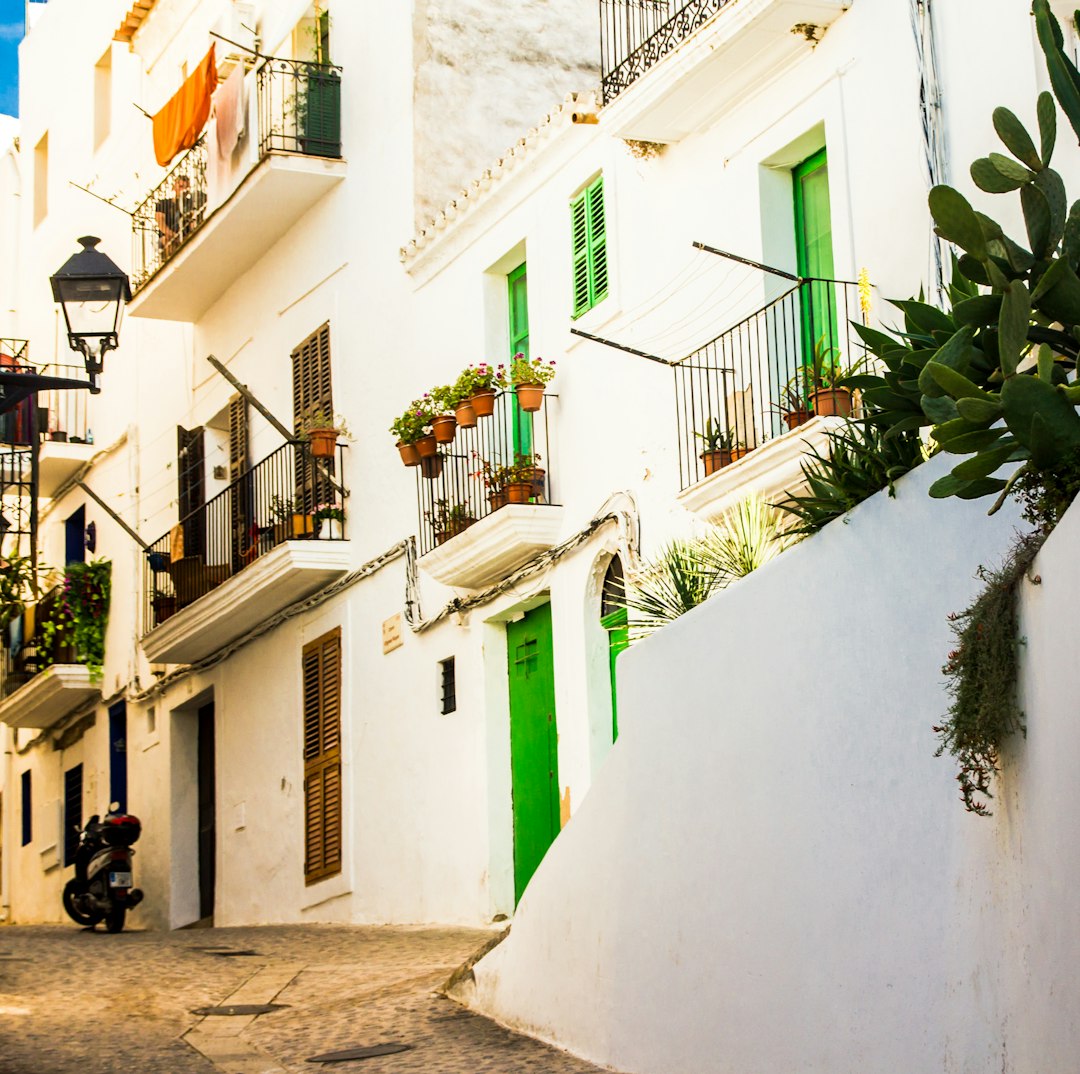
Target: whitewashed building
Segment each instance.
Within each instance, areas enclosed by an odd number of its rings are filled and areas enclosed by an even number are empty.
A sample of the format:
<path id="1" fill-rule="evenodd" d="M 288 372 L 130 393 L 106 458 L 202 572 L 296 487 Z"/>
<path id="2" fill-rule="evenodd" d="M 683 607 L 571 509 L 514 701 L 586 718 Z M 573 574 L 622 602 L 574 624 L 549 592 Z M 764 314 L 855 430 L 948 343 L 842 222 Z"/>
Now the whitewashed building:
<path id="1" fill-rule="evenodd" d="M 937 284 L 925 195 L 931 178 L 964 182 L 965 162 L 988 149 L 993 129 L 975 70 L 994 60 L 996 100 L 1029 118 L 1041 74 L 1027 11 L 1003 0 L 981 5 L 977 22 L 965 4 L 841 0 L 557 0 L 516 9 L 471 0 L 395 5 L 219 0 L 49 1 L 22 47 L 17 280 L 9 331 L 39 364 L 72 363 L 46 281 L 87 233 L 130 273 L 135 293 L 99 394 L 40 403 L 38 543 L 47 566 L 98 556 L 112 561 L 112 593 L 101 678 L 79 665 L 19 664 L 19 646 L 8 638 L 3 829 L 6 913 L 15 921 L 58 920 L 72 824 L 118 800 L 144 822 L 135 870 L 146 895 L 138 920 L 174 928 L 211 915 L 217 924 L 306 921 L 486 923 L 510 915 L 543 854 L 584 798 L 617 732 L 614 661 L 626 635 L 604 592 L 646 551 L 705 524 L 752 489 L 775 494 L 795 480 L 805 440 L 821 442 L 828 416 L 788 432 L 782 393 L 817 343 L 859 357 L 847 320 L 878 316 L 882 299 Z M 432 464 L 404 469 L 386 427 L 414 399 L 478 361 L 505 362 L 518 350 L 558 363 L 541 410 L 525 416 L 508 392 Z M 213 44 L 218 109 L 194 147 L 158 165 L 149 120 L 203 65 Z M 528 502 L 494 506 L 476 473 L 522 452 L 541 454 Z M 326 463 L 295 438 L 316 409 L 344 415 L 352 434 Z M 732 428 L 746 455 L 707 477 L 695 436 L 709 421 Z M 453 533 L 439 512 L 454 506 L 475 523 Z M 311 518 L 328 503 L 345 513 L 337 520 Z"/>

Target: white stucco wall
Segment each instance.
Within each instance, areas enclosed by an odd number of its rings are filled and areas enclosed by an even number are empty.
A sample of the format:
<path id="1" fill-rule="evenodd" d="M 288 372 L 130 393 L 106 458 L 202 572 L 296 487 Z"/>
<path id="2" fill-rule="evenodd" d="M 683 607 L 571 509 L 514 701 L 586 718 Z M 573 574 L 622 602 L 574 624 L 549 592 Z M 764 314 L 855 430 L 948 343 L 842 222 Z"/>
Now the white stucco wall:
<path id="1" fill-rule="evenodd" d="M 1035 564 L 1044 584 L 1024 587 L 1025 698 L 1032 733 L 1009 747 L 1002 794 L 991 821 L 966 814 L 958 800 L 951 759 L 935 759 L 932 727 L 947 707 L 940 668 L 953 639 L 945 615 L 964 608 L 977 588 L 975 567 L 998 559 L 1009 543 L 1013 514 L 984 518 L 986 504 L 931 501 L 925 491 L 949 460 L 937 460 L 899 482 L 895 501 L 881 494 L 620 659 L 620 738 L 588 797 L 525 891 L 508 939 L 476 967 L 475 1007 L 615 1069 L 651 1074 L 804 1071 L 823 1074 L 1068 1069 L 1077 1055 L 1075 919 L 1080 868 L 1076 830 L 1074 683 L 1066 630 L 1080 581 L 1070 557 L 1080 519 L 1074 509 Z"/>

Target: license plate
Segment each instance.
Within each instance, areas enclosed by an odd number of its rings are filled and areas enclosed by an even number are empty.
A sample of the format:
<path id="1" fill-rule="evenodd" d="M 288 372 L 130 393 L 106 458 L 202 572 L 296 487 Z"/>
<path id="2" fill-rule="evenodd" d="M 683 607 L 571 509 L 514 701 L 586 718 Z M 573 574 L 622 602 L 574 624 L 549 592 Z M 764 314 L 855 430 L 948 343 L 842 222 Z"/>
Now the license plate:
<path id="1" fill-rule="evenodd" d="M 110 887 L 119 888 L 133 888 L 133 880 L 131 872 L 109 872 L 109 883 Z"/>

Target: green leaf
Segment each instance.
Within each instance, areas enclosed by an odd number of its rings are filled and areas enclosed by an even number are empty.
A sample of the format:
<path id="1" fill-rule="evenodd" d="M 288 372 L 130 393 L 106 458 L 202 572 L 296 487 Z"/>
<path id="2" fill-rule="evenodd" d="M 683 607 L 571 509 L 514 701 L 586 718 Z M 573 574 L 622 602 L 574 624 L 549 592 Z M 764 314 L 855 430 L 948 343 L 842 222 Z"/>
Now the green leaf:
<path id="1" fill-rule="evenodd" d="M 1059 460 L 1060 454 L 1057 443 L 1050 426 L 1040 413 L 1036 413 L 1032 419 L 1029 447 L 1032 461 L 1038 470 L 1051 470 Z"/>
<path id="2" fill-rule="evenodd" d="M 969 397 L 958 399 L 955 405 L 959 416 L 972 423 L 983 424 L 996 421 L 1002 417 L 1003 409 L 998 399 L 993 401 Z"/>
<path id="3" fill-rule="evenodd" d="M 1005 486 L 1005 482 L 987 478 L 975 480 L 965 480 L 949 474 L 935 481 L 929 489 L 929 495 L 934 498 L 947 498 L 953 496 L 964 498 L 976 498 L 996 492 Z"/>
<path id="4" fill-rule="evenodd" d="M 1007 378 L 1015 373 L 1021 357 L 1021 353 L 1026 345 L 1027 332 L 1030 322 L 1031 308 L 1030 295 L 1025 286 L 1019 281 L 1013 281 L 1004 293 L 999 321 L 998 345 L 1001 367 Z"/>
<path id="5" fill-rule="evenodd" d="M 939 330 L 950 335 L 956 331 L 956 325 L 947 313 L 938 308 L 927 303 L 914 300 L 895 300 L 891 303 L 901 310 L 912 326 L 920 331 L 929 334 Z"/>
<path id="6" fill-rule="evenodd" d="M 1050 247 L 1051 227 L 1051 210 L 1045 194 L 1032 183 L 1021 188 L 1020 194 L 1026 228 L 1032 253 L 1038 258 L 1046 258 L 1053 252 Z"/>
<path id="7" fill-rule="evenodd" d="M 980 189 L 989 193 L 1006 193 L 1018 189 L 1024 184 L 1024 180 L 1010 178 L 995 167 L 989 158 L 978 158 L 970 165 L 970 173 L 973 180 Z"/>
<path id="8" fill-rule="evenodd" d="M 1037 116 L 1040 133 L 1041 149 L 1041 159 L 1044 167 L 1049 165 L 1055 147 L 1056 137 L 1056 106 L 1052 95 L 1046 91 L 1039 93 L 1037 104 Z"/>
<path id="9" fill-rule="evenodd" d="M 990 286 L 990 279 L 985 267 L 980 261 L 969 254 L 965 254 L 956 260 L 965 278 L 975 284 Z"/>
<path id="10" fill-rule="evenodd" d="M 952 474 L 956 477 L 969 480 L 987 477 L 1002 466 L 1009 462 L 1015 449 L 1015 442 L 1011 442 L 982 451 L 972 458 L 961 463 L 952 469 Z"/>
<path id="11" fill-rule="evenodd" d="M 958 324 L 979 327 L 994 324 L 998 321 L 1002 300 L 1001 294 L 989 294 L 963 300 L 956 304 L 953 309 L 953 316 Z"/>
<path id="12" fill-rule="evenodd" d="M 924 368 L 923 372 L 920 376 L 920 388 L 924 376 L 928 376 L 942 389 L 955 399 L 970 398 L 984 399 L 990 401 L 994 401 L 996 397 L 980 389 L 976 384 L 959 372 L 945 365 L 935 362 L 929 362 Z"/>
<path id="13" fill-rule="evenodd" d="M 1070 71 L 1071 65 L 1063 53 L 1063 37 L 1059 26 L 1046 0 L 1034 0 L 1033 8 L 1038 38 L 1046 59 L 1047 68 L 1054 93 L 1076 134 L 1080 137 L 1080 91 L 1074 78 L 1074 71 Z"/>
<path id="14" fill-rule="evenodd" d="M 1036 151 L 1033 141 L 1021 122 L 1011 111 L 1003 107 L 997 107 L 993 113 L 994 128 L 1004 144 L 1016 158 L 1032 169 L 1039 170 L 1043 167 L 1043 162 Z"/>
<path id="15" fill-rule="evenodd" d="M 1051 287 L 1039 298 L 1038 309 L 1052 320 L 1056 320 L 1067 326 L 1080 324 L 1080 279 L 1070 266 L 1062 262 L 1064 267 L 1057 271 L 1059 275 L 1058 282 Z"/>
<path id="16" fill-rule="evenodd" d="M 937 435 L 937 430 L 932 430 L 931 436 L 940 443 L 944 450 L 953 454 L 967 454 L 985 450 L 997 444 L 1004 434 L 1004 430 L 999 428 L 976 430 L 951 436 L 942 441 Z"/>
<path id="17" fill-rule="evenodd" d="M 1055 286 L 1063 277 L 1066 264 L 1063 259 L 1054 259 L 1040 277 L 1032 293 L 1032 303 L 1036 304 L 1041 297 Z"/>
<path id="18" fill-rule="evenodd" d="M 1063 255 L 1074 268 L 1080 260 L 1080 200 L 1073 203 L 1068 216 L 1063 237 Z"/>
<path id="19" fill-rule="evenodd" d="M 1029 448 L 1033 447 L 1033 436 L 1039 435 L 1044 443 L 1047 436 L 1051 438 L 1058 454 L 1080 446 L 1080 415 L 1061 389 L 1035 377 L 1023 375 L 1010 378 L 1002 387 L 1001 396 L 1006 424 L 1017 440 Z M 1033 425 L 1036 414 L 1046 428 L 1033 435 Z"/>
<path id="20" fill-rule="evenodd" d="M 955 401 L 947 396 L 935 397 L 925 395 L 921 396 L 921 406 L 924 413 L 934 424 L 942 424 L 953 420 L 960 416 Z"/>
<path id="21" fill-rule="evenodd" d="M 1017 182 L 1022 185 L 1035 180 L 1035 173 L 1031 170 L 1018 163 L 1010 158 L 998 153 L 990 153 L 988 159 L 992 166 L 1004 177 Z"/>
<path id="22" fill-rule="evenodd" d="M 1038 347 L 1037 360 L 1037 376 L 1041 379 L 1049 383 L 1053 383 L 1055 363 L 1055 357 L 1051 348 L 1044 344 Z"/>
<path id="23" fill-rule="evenodd" d="M 930 210 L 940 235 L 959 246 L 981 262 L 986 256 L 985 239 L 980 224 L 969 202 L 961 193 L 948 186 L 938 185 L 931 189 L 928 199 Z"/>
<path id="24" fill-rule="evenodd" d="M 852 321 L 851 325 L 869 350 L 876 355 L 881 356 L 888 351 L 897 348 L 897 342 L 895 338 L 883 332 Z"/>
<path id="25" fill-rule="evenodd" d="M 988 477 L 967 482 L 965 488 L 955 494 L 959 499 L 975 499 L 994 494 L 1005 488 L 1007 481 Z"/>
<path id="26" fill-rule="evenodd" d="M 1061 241 L 1067 219 L 1068 207 L 1066 190 L 1061 176 L 1053 169 L 1047 169 L 1037 174 L 1034 185 L 1045 195 L 1050 211 L 1050 231 L 1047 245 L 1049 254 L 1054 252 Z"/>

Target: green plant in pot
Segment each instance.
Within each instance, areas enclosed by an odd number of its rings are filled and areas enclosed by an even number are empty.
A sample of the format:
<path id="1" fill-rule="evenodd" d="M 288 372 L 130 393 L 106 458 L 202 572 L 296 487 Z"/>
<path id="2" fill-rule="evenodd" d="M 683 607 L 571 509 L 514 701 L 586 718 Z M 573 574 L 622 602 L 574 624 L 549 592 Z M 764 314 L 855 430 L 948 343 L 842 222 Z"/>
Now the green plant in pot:
<path id="1" fill-rule="evenodd" d="M 346 423 L 342 417 L 320 410 L 316 410 L 304 418 L 301 427 L 301 439 L 309 442 L 311 455 L 318 458 L 334 458 L 339 437 L 349 438 L 350 434 Z"/>
<path id="2" fill-rule="evenodd" d="M 542 405 L 545 387 L 555 376 L 555 362 L 551 360 L 546 362 L 541 358 L 527 359 L 523 352 L 519 352 L 513 356 L 510 368 L 510 379 L 515 391 L 520 408 L 527 412 L 538 412 Z"/>
<path id="3" fill-rule="evenodd" d="M 314 521 L 312 516 L 306 512 L 299 497 L 292 499 L 276 494 L 271 498 L 271 513 L 273 521 L 274 543 L 279 544 L 287 540 L 311 537 L 314 533 Z"/>
<path id="4" fill-rule="evenodd" d="M 470 365 L 464 370 L 455 385 L 462 393 L 462 398 L 469 398 L 473 411 L 477 417 L 491 416 L 494 411 L 494 400 L 496 392 L 505 388 L 507 380 L 504 364 L 494 365 L 484 362 L 474 365 Z"/>
<path id="5" fill-rule="evenodd" d="M 394 419 L 389 430 L 394 437 L 403 463 L 408 467 L 419 465 L 421 457 L 417 445 L 426 436 L 430 435 L 428 425 L 430 418 L 430 409 L 422 398 L 413 401 L 402 415 Z"/>
<path id="6" fill-rule="evenodd" d="M 840 350 L 826 344 L 826 337 L 824 333 L 815 344 L 811 358 L 805 369 L 806 393 L 807 401 L 816 416 L 850 417 L 852 409 L 852 391 L 847 382 L 860 373 L 865 363 L 862 359 L 850 365 L 842 364 Z"/>
<path id="7" fill-rule="evenodd" d="M 437 544 L 441 544 L 462 532 L 477 520 L 467 504 L 441 499 L 436 499 L 431 510 L 425 512 L 425 517 L 432 526 Z"/>
<path id="8" fill-rule="evenodd" d="M 545 472 L 538 464 L 542 458 L 538 453 L 517 453 L 511 463 L 496 465 L 482 459 L 479 468 L 472 476 L 482 479 L 489 491 L 489 501 L 493 509 L 498 509 L 509 503 L 521 504 L 543 498 Z"/>
<path id="9" fill-rule="evenodd" d="M 694 432 L 695 437 L 702 441 L 703 450 L 700 456 L 704 466 L 706 477 L 741 457 L 746 451 L 745 443 L 738 440 L 734 427 L 724 427 L 718 419 L 711 418 L 706 421 L 704 432 Z"/>
<path id="10" fill-rule="evenodd" d="M 111 586 L 111 563 L 103 558 L 84 563 L 69 564 L 55 600 L 40 627 L 43 649 L 50 654 L 58 654 L 68 646 L 73 651 L 75 661 L 86 665 L 96 677 L 101 675 L 105 651 L 105 634 L 108 621 Z"/>

